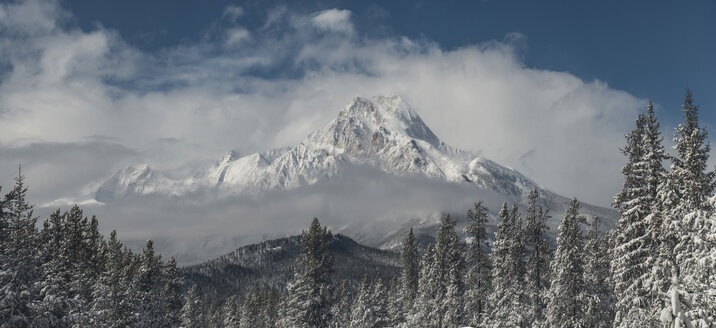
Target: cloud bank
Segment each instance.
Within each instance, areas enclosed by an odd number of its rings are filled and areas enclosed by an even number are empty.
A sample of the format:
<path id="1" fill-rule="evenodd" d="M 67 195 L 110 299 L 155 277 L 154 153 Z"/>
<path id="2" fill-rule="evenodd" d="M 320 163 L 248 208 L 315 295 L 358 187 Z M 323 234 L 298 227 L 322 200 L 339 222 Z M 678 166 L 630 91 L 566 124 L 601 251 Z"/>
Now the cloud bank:
<path id="1" fill-rule="evenodd" d="M 447 50 L 429 40 L 394 35 L 381 38 L 364 37 L 355 27 L 348 10 L 332 9 L 305 14 L 293 13 L 280 6 L 265 13 L 252 13 L 240 7 L 228 7 L 202 40 L 146 53 L 125 42 L 119 32 L 98 26 L 88 31 L 72 25 L 72 15 L 54 1 L 28 0 L 0 5 L 0 159 L 4 186 L 8 184 L 19 162 L 26 168 L 35 202 L 44 203 L 63 197 L 80 195 L 127 163 L 144 162 L 181 175 L 203 167 L 233 148 L 242 154 L 298 143 L 307 134 L 327 124 L 353 97 L 383 94 L 402 94 L 444 142 L 474 152 L 520 171 L 551 191 L 607 206 L 622 181 L 619 172 L 624 161 L 618 149 L 645 101 L 609 87 L 604 81 L 584 81 L 568 72 L 558 72 L 525 66 L 523 58 L 528 55 L 528 36 L 513 32 L 502 39 Z M 262 14 L 266 24 L 252 31 L 240 25 L 243 16 Z M 141 217 L 138 209 L 135 219 L 146 223 L 153 218 Z"/>

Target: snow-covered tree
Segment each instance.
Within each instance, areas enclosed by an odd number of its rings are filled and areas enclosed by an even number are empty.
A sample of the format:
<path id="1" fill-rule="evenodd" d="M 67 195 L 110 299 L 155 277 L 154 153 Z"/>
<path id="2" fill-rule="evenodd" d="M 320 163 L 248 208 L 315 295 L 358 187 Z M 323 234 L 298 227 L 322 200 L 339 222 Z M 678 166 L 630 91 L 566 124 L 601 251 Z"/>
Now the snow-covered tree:
<path id="1" fill-rule="evenodd" d="M 546 293 L 549 288 L 549 282 L 550 264 L 552 253 L 548 242 L 546 238 L 546 232 L 549 228 L 546 223 L 550 216 L 547 210 L 537 203 L 539 193 L 536 189 L 531 191 L 528 197 L 528 203 L 527 214 L 525 218 L 526 224 L 524 231 L 526 253 L 527 251 L 526 272 L 525 278 L 526 282 L 526 298 L 529 303 L 528 317 L 528 321 L 531 327 L 538 327 L 543 324 L 545 319 L 546 299 Z"/>
<path id="2" fill-rule="evenodd" d="M 579 215 L 579 202 L 573 198 L 560 224 L 557 240 L 558 245 L 551 266 L 552 274 L 547 311 L 547 326 L 554 328 L 570 328 L 593 327 L 587 322 L 586 312 L 588 295 L 584 278 L 584 271 L 583 252 L 584 248 L 583 235 L 579 224 L 586 223 L 586 219 Z"/>
<path id="3" fill-rule="evenodd" d="M 647 180 L 646 168 L 644 164 L 645 152 L 644 144 L 647 120 L 646 116 L 640 114 L 636 122 L 636 128 L 626 135 L 627 145 L 621 150 L 627 158 L 627 163 L 622 169 L 625 178 L 622 191 L 615 196 L 614 205 L 619 211 L 621 215 L 614 232 L 611 268 L 611 272 L 615 287 L 616 304 L 615 327 L 632 327 L 640 325 L 652 318 L 649 307 L 654 298 L 652 294 L 646 288 L 645 283 L 650 269 L 647 265 L 647 260 L 653 250 L 653 245 L 651 237 L 648 233 L 647 216 L 654 210 L 654 201 Z"/>
<path id="4" fill-rule="evenodd" d="M 333 299 L 331 321 L 330 328 L 339 328 L 344 326 L 351 321 L 352 301 L 351 289 L 347 280 L 343 280 L 339 283 Z"/>
<path id="5" fill-rule="evenodd" d="M 364 276 L 362 280 L 358 293 L 352 308 L 349 327 L 352 328 L 367 328 L 374 327 L 377 320 L 372 303 L 373 299 L 373 289 L 368 276 Z"/>
<path id="6" fill-rule="evenodd" d="M 456 224 L 456 220 L 452 219 L 449 214 L 442 218 L 441 226 L 438 231 L 435 249 L 436 273 L 436 279 L 438 283 L 438 290 L 442 302 L 438 303 L 439 307 L 435 309 L 442 317 L 441 321 L 443 326 L 456 326 L 463 322 L 463 296 L 465 287 L 462 277 L 464 269 L 464 260 L 462 256 L 464 245 L 457 234 L 455 228 Z"/>
<path id="7" fill-rule="evenodd" d="M 429 245 L 426 249 L 421 260 L 421 266 L 419 278 L 419 290 L 418 295 L 410 312 L 407 318 L 408 326 L 412 326 L 439 327 L 442 315 L 436 310 L 443 300 L 438 279 L 438 272 L 435 248 L 433 245 Z"/>
<path id="8" fill-rule="evenodd" d="M 220 311 L 221 315 L 221 327 L 226 328 L 240 328 L 240 311 L 238 298 L 235 294 L 226 300 L 222 306 Z"/>
<path id="9" fill-rule="evenodd" d="M 398 304 L 396 311 L 395 321 L 399 323 L 405 321 L 405 315 L 412 309 L 414 301 L 418 293 L 420 262 L 415 236 L 412 227 L 403 243 L 401 255 L 401 268 L 400 283 L 398 293 Z"/>
<path id="10" fill-rule="evenodd" d="M 614 304 L 613 287 L 611 281 L 610 269 L 609 246 L 608 239 L 602 229 L 601 221 L 598 217 L 594 217 L 590 223 L 590 227 L 587 233 L 584 254 L 586 258 L 584 265 L 584 277 L 588 292 L 587 307 L 585 313 L 587 325 L 594 328 L 608 328 L 613 326 L 614 312 Z"/>
<path id="11" fill-rule="evenodd" d="M 201 328 L 206 327 L 207 322 L 205 305 L 199 291 L 198 286 L 194 285 L 185 296 L 184 303 L 181 312 L 181 328 Z"/>
<path id="12" fill-rule="evenodd" d="M 689 212 L 700 209 L 708 209 L 710 206 L 707 200 L 711 195 L 715 188 L 714 180 L 716 172 L 707 170 L 708 161 L 710 149 L 710 145 L 707 139 L 708 134 L 705 128 L 699 125 L 698 112 L 698 106 L 694 105 L 691 92 L 687 89 L 683 104 L 684 121 L 676 129 L 674 137 L 674 147 L 678 156 L 672 156 L 672 169 L 669 175 L 669 188 L 667 188 L 665 198 L 673 202 L 666 205 L 670 207 L 670 212 L 677 215 L 683 215 Z"/>
<path id="13" fill-rule="evenodd" d="M 469 209 L 466 213 L 466 217 L 469 223 L 464 230 L 468 235 L 471 240 L 469 251 L 467 258 L 468 270 L 465 283 L 466 287 L 465 298 L 465 322 L 475 326 L 482 322 L 482 318 L 487 312 L 488 297 L 491 293 L 491 264 L 488 252 L 489 247 L 485 225 L 488 221 L 488 209 L 480 202 L 476 202 L 473 209 Z"/>
<path id="14" fill-rule="evenodd" d="M 328 249 L 332 234 L 327 228 L 321 226 L 317 218 L 314 218 L 308 231 L 302 232 L 301 243 L 302 251 L 297 261 L 298 267 L 293 279 L 287 286 L 287 300 L 283 307 L 282 326 L 289 326 L 298 328 L 307 327 L 328 327 L 330 320 L 330 307 L 329 296 L 330 278 L 329 274 L 332 270 L 333 258 Z"/>
<path id="15" fill-rule="evenodd" d="M 36 224 L 37 218 L 33 216 L 33 207 L 27 201 L 27 188 L 24 183 L 25 179 L 20 169 L 13 188 L 6 196 L 3 201 L 2 211 L 4 231 L 4 239 L 0 241 L 0 322 L 7 327 L 20 327 L 31 324 L 33 317 L 33 310 L 30 303 L 33 297 L 32 286 L 40 274 L 40 267 L 37 260 L 37 233 Z"/>
<path id="16" fill-rule="evenodd" d="M 492 282 L 491 313 L 488 325 L 492 327 L 523 327 L 527 325 L 527 311 L 524 298 L 524 247 L 519 216 L 515 207 L 510 211 L 505 202 L 499 213 L 501 220 L 498 225 L 493 248 L 491 255 L 493 267 L 492 274 Z"/>

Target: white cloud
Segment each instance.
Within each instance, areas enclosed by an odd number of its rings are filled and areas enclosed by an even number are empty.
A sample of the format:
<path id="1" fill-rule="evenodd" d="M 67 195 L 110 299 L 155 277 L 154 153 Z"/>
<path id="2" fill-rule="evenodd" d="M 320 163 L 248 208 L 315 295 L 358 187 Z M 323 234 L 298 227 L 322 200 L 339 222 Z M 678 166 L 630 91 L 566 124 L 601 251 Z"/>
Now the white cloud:
<path id="1" fill-rule="evenodd" d="M 352 13 L 348 10 L 330 9 L 319 12 L 312 17 L 313 24 L 320 29 L 333 31 L 347 33 L 353 33 L 353 25 L 350 19 Z"/>
<path id="2" fill-rule="evenodd" d="M 478 152 L 491 159 L 517 169 L 556 192 L 606 206 L 621 184 L 620 168 L 625 161 L 618 150 L 638 111 L 643 109 L 645 102 L 599 81 L 585 81 L 569 73 L 527 68 L 522 60 L 526 48 L 524 36 L 512 34 L 505 39 L 446 51 L 434 42 L 400 37 L 374 39 L 357 36 L 348 11 L 334 9 L 301 16 L 280 8 L 271 11 L 264 28 L 250 31 L 239 28 L 226 31 L 227 39 L 251 40 L 251 47 L 226 47 L 205 42 L 168 48 L 155 53 L 144 53 L 126 44 L 116 32 L 102 28 L 86 31 L 58 27 L 67 14 L 53 2 L 31 1 L 0 5 L 0 12 L 12 21 L 0 20 L 0 24 L 11 33 L 0 32 L 0 56 L 14 68 L 0 82 L 0 139 L 6 149 L 0 173 L 6 182 L 15 174 L 15 158 L 26 164 L 34 192 L 45 202 L 66 196 L 62 190 L 75 191 L 113 173 L 119 164 L 136 160 L 148 161 L 155 167 L 186 172 L 215 160 L 224 152 L 235 148 L 244 154 L 298 143 L 310 132 L 325 125 L 355 96 L 396 93 L 405 97 L 440 138 L 450 144 Z M 16 148 L 31 144 L 61 144 L 71 148 L 85 162 L 92 164 L 85 179 L 77 169 L 58 182 L 42 173 L 67 171 L 77 163 L 57 152 L 26 154 Z M 99 135 L 110 138 L 123 149 L 108 155 L 105 148 L 86 146 L 86 136 Z M 269 72 L 270 79 L 252 71 Z M 342 33 L 324 33 L 325 29 Z"/>
<path id="3" fill-rule="evenodd" d="M 228 5 L 224 10 L 223 16 L 226 17 L 233 22 L 234 22 L 239 18 L 244 15 L 244 10 L 241 6 Z"/>
<path id="4" fill-rule="evenodd" d="M 229 46 L 234 46 L 239 44 L 244 41 L 249 40 L 251 36 L 249 31 L 246 29 L 241 27 L 237 27 L 229 30 L 227 32 L 226 44 Z"/>

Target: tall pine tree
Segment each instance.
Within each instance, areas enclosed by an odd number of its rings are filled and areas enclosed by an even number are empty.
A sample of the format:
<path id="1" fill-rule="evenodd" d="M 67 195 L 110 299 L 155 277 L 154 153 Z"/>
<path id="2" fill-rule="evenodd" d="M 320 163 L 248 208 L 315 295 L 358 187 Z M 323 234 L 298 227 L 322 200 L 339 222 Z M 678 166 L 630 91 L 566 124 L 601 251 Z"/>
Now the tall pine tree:
<path id="1" fill-rule="evenodd" d="M 298 266 L 293 279 L 287 286 L 287 300 L 283 307 L 282 326 L 289 326 L 298 328 L 309 327 L 319 328 L 328 326 L 330 322 L 330 314 L 329 289 L 331 282 L 329 274 L 332 270 L 333 258 L 328 248 L 333 235 L 326 227 L 322 227 L 315 217 L 308 231 L 302 232 L 301 243 L 302 251 L 297 261 Z"/>
<path id="2" fill-rule="evenodd" d="M 580 225 L 586 221 L 584 217 L 579 215 L 579 202 L 573 198 L 560 224 L 555 255 L 551 265 L 552 275 L 547 312 L 547 326 L 554 328 L 579 328 L 593 327 L 586 320 L 587 291 L 584 279 L 584 271 L 583 252 L 584 248 L 583 237 Z"/>
<path id="3" fill-rule="evenodd" d="M 550 269 L 549 269 L 552 253 L 546 238 L 546 232 L 549 228 L 546 223 L 547 219 L 550 218 L 548 210 L 544 210 L 542 206 L 537 203 L 539 196 L 539 192 L 535 189 L 530 192 L 528 196 L 528 205 L 526 219 L 525 234 L 525 247 L 527 252 L 526 271 L 526 298 L 529 303 L 528 320 L 531 327 L 538 327 L 543 324 L 545 319 L 546 300 L 546 292 L 549 288 L 549 284 L 550 280 L 549 275 Z"/>
<path id="4" fill-rule="evenodd" d="M 491 293 L 491 264 L 488 252 L 489 246 L 487 236 L 486 225 L 488 221 L 488 209 L 480 202 L 476 202 L 473 209 L 469 209 L 466 213 L 466 217 L 469 223 L 464 230 L 471 239 L 469 251 L 467 258 L 468 270 L 466 277 L 466 284 L 467 288 L 465 300 L 465 322 L 475 326 L 481 323 L 488 310 L 487 308 L 489 296 Z"/>

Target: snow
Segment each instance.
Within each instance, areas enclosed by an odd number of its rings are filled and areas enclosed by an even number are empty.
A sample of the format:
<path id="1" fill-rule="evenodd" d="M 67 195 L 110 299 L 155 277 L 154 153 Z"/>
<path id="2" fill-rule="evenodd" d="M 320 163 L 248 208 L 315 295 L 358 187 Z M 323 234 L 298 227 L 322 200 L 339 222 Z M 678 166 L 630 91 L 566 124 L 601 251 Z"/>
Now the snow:
<path id="1" fill-rule="evenodd" d="M 120 170 L 100 187 L 96 194 L 96 200 L 107 203 L 116 199 L 146 194 L 181 195 L 203 188 L 216 188 L 223 194 L 240 194 L 257 195 L 272 189 L 292 189 L 340 175 L 342 170 L 349 165 L 367 165 L 389 173 L 403 176 L 416 175 L 452 183 L 470 182 L 476 186 L 512 196 L 520 196 L 539 186 L 518 172 L 468 152 L 448 146 L 437 137 L 408 103 L 399 96 L 377 96 L 370 98 L 357 97 L 340 112 L 337 117 L 323 128 L 310 134 L 295 147 L 283 148 L 242 156 L 233 151 L 228 152 L 213 165 L 196 175 L 175 180 L 145 164 L 130 167 Z"/>

